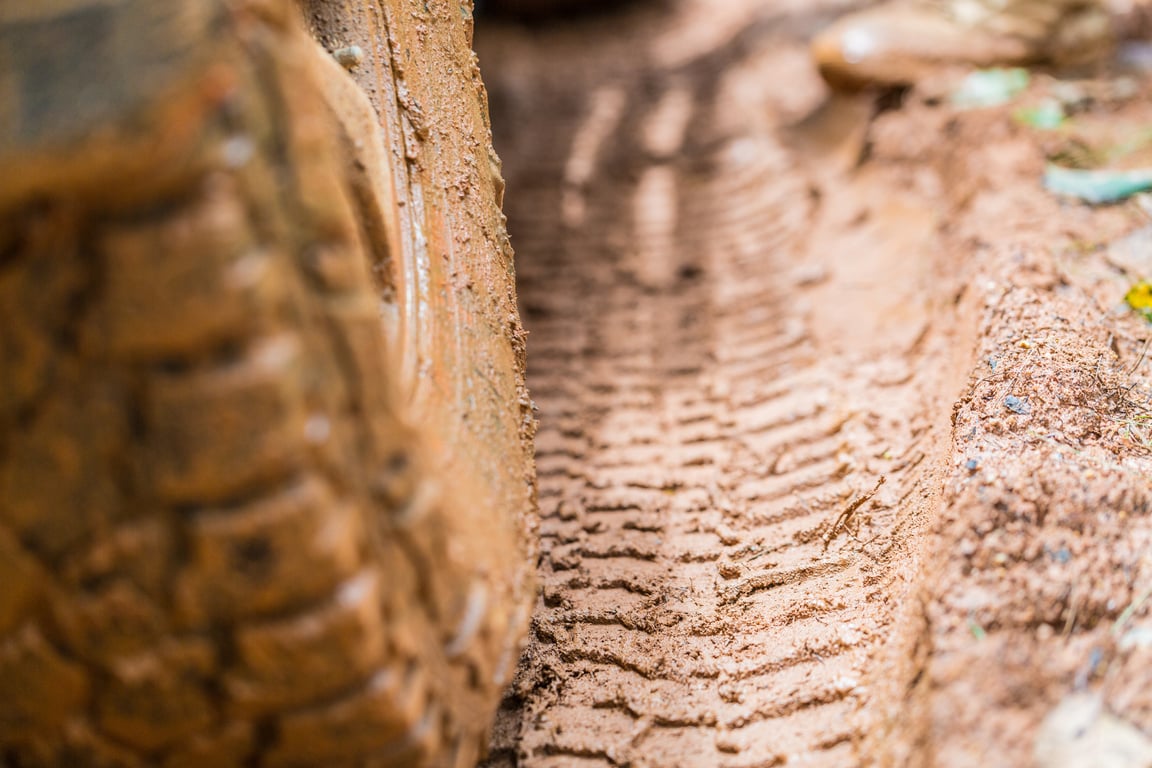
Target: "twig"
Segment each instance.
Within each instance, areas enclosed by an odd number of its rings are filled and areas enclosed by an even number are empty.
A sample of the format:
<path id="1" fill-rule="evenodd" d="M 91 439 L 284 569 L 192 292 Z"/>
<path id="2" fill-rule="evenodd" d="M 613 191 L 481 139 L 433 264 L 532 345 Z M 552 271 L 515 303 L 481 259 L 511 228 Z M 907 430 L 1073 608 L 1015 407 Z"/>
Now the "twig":
<path id="1" fill-rule="evenodd" d="M 869 492 L 859 497 L 848 505 L 839 515 L 827 534 L 823 538 L 823 550 L 827 551 L 830 544 L 849 522 L 856 511 L 875 496 L 879 489 L 886 481 L 886 476 L 881 476 L 873 489 Z"/>
<path id="2" fill-rule="evenodd" d="M 1113 625 L 1112 630 L 1113 634 L 1118 636 L 1124 631 L 1134 615 L 1140 610 L 1149 599 L 1152 599 L 1152 588 L 1148 588 L 1141 593 L 1125 608 Z"/>
<path id="3" fill-rule="evenodd" d="M 1149 343 L 1152 342 L 1152 336 L 1151 338 L 1146 339 L 1142 348 L 1141 353 L 1137 361 L 1127 373 L 1126 372 L 1125 378 L 1130 378 L 1137 370 L 1141 365 L 1145 359 L 1149 348 Z"/>

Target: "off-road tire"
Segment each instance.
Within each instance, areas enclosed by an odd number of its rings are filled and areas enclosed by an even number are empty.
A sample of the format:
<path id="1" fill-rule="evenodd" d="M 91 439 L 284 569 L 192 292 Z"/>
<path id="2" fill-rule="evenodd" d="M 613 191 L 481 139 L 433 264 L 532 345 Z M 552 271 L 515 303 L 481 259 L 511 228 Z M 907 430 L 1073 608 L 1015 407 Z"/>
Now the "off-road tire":
<path id="1" fill-rule="evenodd" d="M 537 21 L 560 17 L 602 12 L 632 4 L 636 0 L 485 0 L 477 5 L 487 12 L 533 21 Z"/>
<path id="2" fill-rule="evenodd" d="M 0 6 L 0 424 L 0 766 L 463 766 L 475 763 L 503 684 L 512 672 L 531 603 L 532 414 L 523 384 L 523 337 L 515 307 L 511 258 L 499 209 L 502 185 L 488 135 L 485 100 L 470 48 L 470 13 L 458 0 L 398 0 L 300 9 L 282 0 L 9 0 Z M 356 70 L 358 87 L 336 61 Z"/>

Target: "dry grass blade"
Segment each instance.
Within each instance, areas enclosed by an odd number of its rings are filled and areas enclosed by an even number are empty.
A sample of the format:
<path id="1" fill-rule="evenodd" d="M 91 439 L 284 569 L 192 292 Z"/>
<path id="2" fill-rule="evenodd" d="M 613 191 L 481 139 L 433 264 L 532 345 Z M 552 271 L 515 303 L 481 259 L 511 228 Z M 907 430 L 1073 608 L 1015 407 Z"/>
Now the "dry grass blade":
<path id="1" fill-rule="evenodd" d="M 825 551 L 838 534 L 846 527 L 857 510 L 874 497 L 886 480 L 886 476 L 881 476 L 872 490 L 851 502 L 840 514 L 828 532 L 823 538 L 823 550 Z"/>

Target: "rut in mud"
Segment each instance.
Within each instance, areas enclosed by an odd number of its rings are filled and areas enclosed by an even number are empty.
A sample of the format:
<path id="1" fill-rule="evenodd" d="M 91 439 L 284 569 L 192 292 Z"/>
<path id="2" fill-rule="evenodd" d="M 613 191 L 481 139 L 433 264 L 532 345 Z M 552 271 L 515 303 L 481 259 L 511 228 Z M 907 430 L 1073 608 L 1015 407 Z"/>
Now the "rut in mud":
<path id="1" fill-rule="evenodd" d="M 826 95 L 807 59 L 806 40 L 846 3 L 683 1 L 556 29 L 486 28 L 477 37 L 510 192 L 507 206 L 530 345 L 529 380 L 540 413 L 541 593 L 528 650 L 494 732 L 490 766 L 725 766 L 913 764 L 1025 765 L 1036 726 L 1101 635 L 1086 635 L 1037 674 L 1021 656 L 1006 689 L 996 688 L 1004 648 L 1020 643 L 1042 658 L 1053 625 L 1075 636 L 1078 599 L 1065 580 L 1092 580 L 1114 567 L 1129 568 L 1098 596 L 1081 628 L 1104 627 L 1133 601 L 1134 571 L 1118 556 L 1078 560 L 1066 574 L 1046 560 L 1076 533 L 1082 552 L 1098 529 L 1063 514 L 1128 483 L 1109 503 L 1147 520 L 1139 476 L 1110 459 L 1108 482 L 1079 491 L 1075 475 L 1033 489 L 1055 446 L 1035 452 L 1023 417 L 1006 426 L 974 353 L 1021 364 L 1011 345 L 1052 328 L 1035 318 L 1067 308 L 1021 313 L 1001 274 L 978 275 L 1005 252 L 980 240 L 1028 233 L 1043 213 L 1032 176 L 1015 194 L 973 196 L 1001 182 L 965 167 L 963 151 L 935 152 L 947 110 L 921 108 L 917 117 L 874 118 L 870 102 L 834 105 L 814 127 L 798 124 Z M 970 538 L 1013 526 L 1062 492 L 1076 502 L 1054 513 L 1042 555 L 995 555 Z M 1109 365 L 1138 365 L 1139 328 L 1119 340 L 1097 315 L 1081 315 L 1049 349 L 1082 335 L 1084 361 L 1113 340 Z M 1038 231 L 1044 246 L 1101 231 L 1100 218 L 1086 213 Z M 1017 594 L 1047 593 L 1049 619 L 1021 613 Z M 1017 177 L 1020 149 L 1001 134 L 993 149 Z M 1000 455 L 1020 493 L 986 470 Z M 852 169 L 866 130 L 872 160 Z M 1114 235 L 1133 223 L 1119 212 L 1105 222 Z M 1000 627 L 1007 630 L 973 652 L 969 644 Z M 965 138 L 975 159 L 984 125 Z M 967 664 L 983 665 L 981 682 L 964 677 Z M 1004 220 L 999 236 L 977 224 Z M 949 733 L 954 716 L 968 725 L 965 733 Z M 1013 216 L 996 206 L 1024 202 Z M 972 430 L 954 436 L 953 418 Z"/>
<path id="2" fill-rule="evenodd" d="M 520 291 L 532 345 L 529 376 L 541 414 L 538 453 L 542 515 L 542 597 L 525 672 L 499 726 L 494 764 L 524 755 L 525 764 L 774 765 L 806 754 L 813 765 L 848 766 L 872 723 L 862 704 L 876 699 L 874 665 L 916 572 L 917 536 L 943 455 L 947 408 L 935 376 L 912 376 L 915 370 L 948 369 L 930 325 L 932 259 L 910 258 L 933 234 L 932 212 L 889 180 L 869 180 L 846 193 L 824 190 L 788 143 L 784 123 L 801 115 L 821 89 L 807 70 L 804 38 L 823 16 L 736 15 L 716 40 L 662 40 L 632 53 L 579 51 L 579 36 L 517 51 L 518 38 L 491 40 L 481 50 L 508 166 L 510 223 L 519 257 Z M 848 227 L 862 212 L 845 203 L 870 193 L 888 198 L 869 226 Z M 658 50 L 660 42 L 699 50 L 679 61 Z M 678 18 L 678 33 L 692 31 L 692 19 Z"/>

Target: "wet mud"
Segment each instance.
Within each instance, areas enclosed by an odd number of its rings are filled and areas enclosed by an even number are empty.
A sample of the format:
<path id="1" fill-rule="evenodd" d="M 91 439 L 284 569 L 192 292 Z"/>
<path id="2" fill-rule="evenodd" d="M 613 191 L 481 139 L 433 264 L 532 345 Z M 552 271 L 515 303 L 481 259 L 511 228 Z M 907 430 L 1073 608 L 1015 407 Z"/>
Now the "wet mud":
<path id="1" fill-rule="evenodd" d="M 493 733 L 489 766 L 1058 766 L 1046 754 L 1072 754 L 1086 732 L 1112 745 L 1152 732 L 1147 597 L 1152 575 L 1149 543 L 1148 324 L 1119 305 L 1129 281 L 1151 271 L 1147 217 L 1136 203 L 1096 209 L 1052 198 L 1038 182 L 1054 138 L 1013 122 L 1010 107 L 960 112 L 932 94 L 912 92 L 901 101 L 831 101 L 808 60 L 806 41 L 848 3 L 684 0 L 550 29 L 481 23 L 476 39 L 509 191 L 506 203 L 529 342 L 529 385 L 539 410 L 540 592 L 529 645 Z M 1134 95 L 1090 107 L 1111 125 L 1148 125 L 1146 86 Z M 1081 728 L 1057 709 L 1075 693 Z"/>

